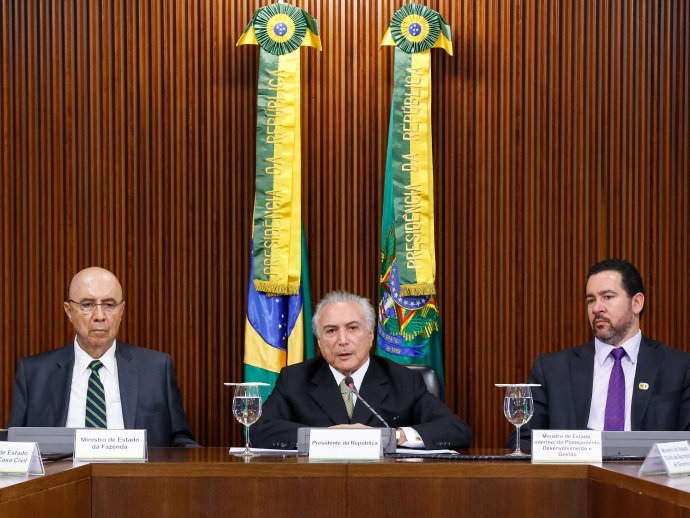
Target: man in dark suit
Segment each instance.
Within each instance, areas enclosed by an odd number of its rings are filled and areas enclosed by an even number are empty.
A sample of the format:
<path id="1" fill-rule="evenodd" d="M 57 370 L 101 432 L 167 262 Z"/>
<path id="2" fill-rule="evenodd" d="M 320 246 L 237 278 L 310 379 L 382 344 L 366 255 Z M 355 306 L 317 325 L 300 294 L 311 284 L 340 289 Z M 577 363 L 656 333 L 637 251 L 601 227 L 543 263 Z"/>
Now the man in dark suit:
<path id="1" fill-rule="evenodd" d="M 262 416 L 251 428 L 251 441 L 255 447 L 296 449 L 298 427 L 381 427 L 382 423 L 347 388 L 345 378 L 349 376 L 363 397 L 396 432 L 398 445 L 428 449 L 451 448 L 467 448 L 471 439 L 471 432 L 467 424 L 449 410 L 441 400 L 429 393 L 420 375 L 387 359 L 370 355 L 375 329 L 375 312 L 368 300 L 346 292 L 330 292 L 317 306 L 312 321 L 312 327 L 320 348 L 321 356 L 282 369 L 273 391 L 265 403 Z"/>
<path id="2" fill-rule="evenodd" d="M 183 408 L 180 392 L 170 355 L 115 340 L 125 306 L 119 281 L 111 272 L 93 266 L 77 273 L 70 284 L 69 298 L 64 304 L 64 309 L 76 332 L 75 342 L 55 350 L 45 352 L 20 360 L 13 388 L 13 398 L 8 427 L 21 426 L 53 426 L 146 429 L 148 446 L 197 446 L 193 439 Z M 100 392 L 87 403 L 87 394 L 93 394 L 92 383 L 96 383 Z"/>
<path id="3" fill-rule="evenodd" d="M 640 319 L 644 306 L 644 288 L 640 274 L 631 263 L 618 259 L 607 259 L 596 264 L 589 270 L 586 291 L 588 315 L 594 338 L 588 344 L 537 356 L 528 381 L 542 386 L 533 389 L 534 415 L 521 432 L 521 444 L 530 448 L 531 429 L 653 430 L 690 430 L 690 354 L 672 348 L 642 335 L 640 329 Z M 622 381 L 621 398 L 615 396 L 616 376 Z M 507 445 L 513 445 L 514 435 Z"/>

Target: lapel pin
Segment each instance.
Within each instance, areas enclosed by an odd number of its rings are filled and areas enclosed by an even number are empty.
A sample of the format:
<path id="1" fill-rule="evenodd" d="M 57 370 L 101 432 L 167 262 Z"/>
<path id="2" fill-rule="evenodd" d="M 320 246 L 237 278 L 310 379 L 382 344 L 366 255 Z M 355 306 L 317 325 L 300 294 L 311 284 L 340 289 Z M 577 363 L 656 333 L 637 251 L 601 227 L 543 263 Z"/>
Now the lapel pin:
<path id="1" fill-rule="evenodd" d="M 640 382 L 638 386 L 640 390 L 648 390 L 649 388 L 649 384 L 644 382 Z"/>

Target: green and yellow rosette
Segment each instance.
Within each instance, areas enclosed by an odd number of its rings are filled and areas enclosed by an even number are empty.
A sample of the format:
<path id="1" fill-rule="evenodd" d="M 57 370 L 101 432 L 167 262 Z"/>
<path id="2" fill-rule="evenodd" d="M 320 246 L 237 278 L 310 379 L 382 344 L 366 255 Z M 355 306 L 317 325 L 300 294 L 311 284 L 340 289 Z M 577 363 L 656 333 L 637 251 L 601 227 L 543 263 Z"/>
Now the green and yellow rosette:
<path id="1" fill-rule="evenodd" d="M 256 290 L 271 294 L 290 295 L 299 293 L 301 260 L 301 176 L 300 93 L 300 46 L 309 46 L 322 50 L 317 23 L 306 11 L 286 3 L 279 3 L 266 6 L 256 11 L 236 45 L 253 44 L 260 46 L 259 74 L 257 104 L 256 151 L 256 187 L 253 230 L 253 277 Z"/>
<path id="2" fill-rule="evenodd" d="M 453 54 L 452 49 L 451 28 L 439 13 L 423 5 L 417 4 L 407 4 L 401 8 L 393 15 L 390 25 L 383 38 L 381 46 L 396 46 L 406 53 L 411 54 L 425 51 L 431 48 L 443 48 L 449 55 Z"/>
<path id="3" fill-rule="evenodd" d="M 435 274 L 436 272 L 434 238 L 433 174 L 431 105 L 431 69 L 430 48 L 442 48 L 452 56 L 451 29 L 439 13 L 425 6 L 417 4 L 406 4 L 393 15 L 389 28 L 383 38 L 382 46 L 395 46 L 394 67 L 394 82 L 391 111 L 391 127 L 389 133 L 389 145 L 392 149 L 390 169 L 392 174 L 394 208 L 395 252 L 399 281 L 400 293 L 403 297 L 435 294 Z"/>

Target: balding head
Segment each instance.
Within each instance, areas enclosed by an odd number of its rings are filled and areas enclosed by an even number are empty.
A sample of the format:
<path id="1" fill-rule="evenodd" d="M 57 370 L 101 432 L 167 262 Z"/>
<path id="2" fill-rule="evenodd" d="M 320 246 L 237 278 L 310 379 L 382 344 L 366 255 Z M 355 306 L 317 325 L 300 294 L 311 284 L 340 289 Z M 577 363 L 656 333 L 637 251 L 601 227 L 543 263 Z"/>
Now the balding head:
<path id="1" fill-rule="evenodd" d="M 76 300 L 74 296 L 75 290 L 88 289 L 98 283 L 107 284 L 113 287 L 117 290 L 117 301 L 122 300 L 122 288 L 120 282 L 114 274 L 108 270 L 98 267 L 88 267 L 78 272 L 73 278 L 70 284 L 69 293 L 69 299 Z"/>
<path id="2" fill-rule="evenodd" d="M 124 307 L 121 285 L 117 278 L 109 271 L 99 267 L 89 267 L 77 273 L 73 278 L 70 285 L 68 299 L 63 305 L 68 318 L 74 326 L 77 337 L 77 341 L 81 348 L 93 357 L 98 358 L 112 346 L 119 328 Z"/>

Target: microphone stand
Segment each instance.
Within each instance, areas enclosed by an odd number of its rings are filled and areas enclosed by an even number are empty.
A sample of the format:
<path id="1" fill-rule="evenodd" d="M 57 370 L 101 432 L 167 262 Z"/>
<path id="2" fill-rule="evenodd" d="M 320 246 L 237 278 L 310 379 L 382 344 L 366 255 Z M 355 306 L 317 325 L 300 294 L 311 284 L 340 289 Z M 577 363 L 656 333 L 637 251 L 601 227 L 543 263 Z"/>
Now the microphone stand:
<path id="1" fill-rule="evenodd" d="M 392 430 L 388 423 L 371 407 L 366 400 L 362 397 L 354 384 L 354 380 L 349 375 L 345 379 L 346 384 L 355 395 L 357 399 L 363 403 L 372 413 L 375 416 L 380 420 L 386 429 Z M 391 440 L 395 439 L 395 435 L 391 433 L 389 435 L 389 446 Z"/>

